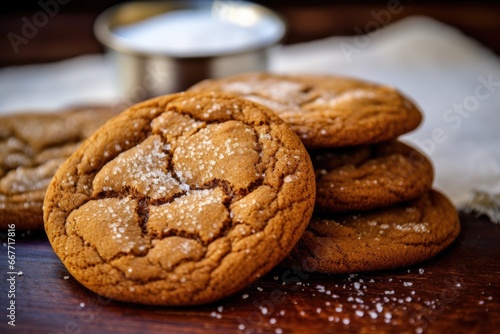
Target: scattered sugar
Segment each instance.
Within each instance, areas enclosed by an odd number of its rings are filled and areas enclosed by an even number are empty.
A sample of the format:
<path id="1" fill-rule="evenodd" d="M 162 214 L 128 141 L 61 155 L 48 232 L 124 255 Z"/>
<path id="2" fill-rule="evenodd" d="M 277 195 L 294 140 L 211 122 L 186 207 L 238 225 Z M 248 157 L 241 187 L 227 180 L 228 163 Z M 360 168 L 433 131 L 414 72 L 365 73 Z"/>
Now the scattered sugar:
<path id="1" fill-rule="evenodd" d="M 215 312 L 211 312 L 210 316 L 211 315 L 213 317 L 218 318 L 216 319 L 220 319 L 222 318 L 222 314 Z"/>
<path id="2" fill-rule="evenodd" d="M 422 223 L 418 223 L 410 222 L 403 224 L 399 225 L 395 225 L 394 228 L 401 231 L 406 232 L 426 233 L 430 233 L 430 229 L 429 231 L 428 226 L 429 224 L 426 222 Z"/>
<path id="3" fill-rule="evenodd" d="M 271 135 L 269 133 L 265 133 L 263 134 L 259 134 L 259 139 L 270 140 L 272 139 Z"/>

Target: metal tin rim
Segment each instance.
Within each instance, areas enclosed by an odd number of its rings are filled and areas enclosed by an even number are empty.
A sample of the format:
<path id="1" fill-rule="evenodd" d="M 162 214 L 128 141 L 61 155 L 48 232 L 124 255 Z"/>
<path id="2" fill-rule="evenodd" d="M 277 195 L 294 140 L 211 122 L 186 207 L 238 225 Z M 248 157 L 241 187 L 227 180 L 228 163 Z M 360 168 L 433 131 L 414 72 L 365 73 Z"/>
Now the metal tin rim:
<path id="1" fill-rule="evenodd" d="M 263 6 L 253 3 L 245 1 L 237 1 L 238 3 L 250 6 L 263 13 L 274 20 L 280 25 L 281 31 L 280 35 L 270 41 L 234 51 L 213 54 L 199 55 L 194 56 L 190 55 L 183 55 L 175 53 L 161 52 L 146 52 L 134 49 L 125 43 L 123 43 L 111 29 L 110 22 L 119 9 L 129 5 L 139 3 L 145 5 L 159 3 L 158 1 L 132 1 L 113 6 L 101 13 L 97 18 L 94 24 L 94 32 L 98 40 L 105 46 L 120 52 L 141 57 L 162 56 L 181 59 L 185 58 L 194 59 L 198 59 L 217 58 L 221 57 L 241 54 L 258 51 L 265 49 L 280 42 L 284 37 L 287 29 L 285 21 L 275 12 Z M 205 7 L 208 1 L 184 1 L 174 0 L 169 3 L 182 4 L 183 8 L 194 8 L 203 4 Z"/>

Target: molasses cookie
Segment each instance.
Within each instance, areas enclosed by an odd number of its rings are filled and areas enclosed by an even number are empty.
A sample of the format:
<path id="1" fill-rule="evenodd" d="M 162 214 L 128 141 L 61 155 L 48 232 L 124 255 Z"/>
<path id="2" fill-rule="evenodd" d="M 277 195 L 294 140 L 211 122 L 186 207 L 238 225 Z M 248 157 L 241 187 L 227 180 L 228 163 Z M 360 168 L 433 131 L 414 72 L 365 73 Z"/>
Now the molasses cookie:
<path id="1" fill-rule="evenodd" d="M 89 138 L 59 169 L 49 186 L 44 204 L 45 229 L 53 248 L 72 275 L 89 289 L 103 296 L 125 302 L 164 305 L 193 305 L 211 302 L 232 294 L 263 275 L 288 255 L 301 236 L 309 221 L 315 201 L 315 182 L 314 171 L 307 151 L 291 128 L 264 106 L 237 97 L 205 93 L 178 93 L 149 100 L 131 107 L 107 123 Z"/>
<path id="2" fill-rule="evenodd" d="M 316 174 L 317 190 L 316 208 L 321 211 L 339 212 L 374 209 L 417 198 L 430 190 L 433 180 L 433 167 L 427 158 L 414 149 L 400 142 L 392 141 L 390 142 L 358 147 L 323 150 L 318 150 L 310 152 Z"/>
<path id="3" fill-rule="evenodd" d="M 432 190 L 416 200 L 373 211 L 339 215 L 331 214 L 315 215 L 303 236 L 288 258 L 283 262 L 285 266 L 300 266 L 306 270 L 329 273 L 349 273 L 397 268 L 412 265 L 429 259 L 447 247 L 458 236 L 460 229 L 459 219 L 456 210 L 446 197 L 436 191 Z"/>
<path id="4" fill-rule="evenodd" d="M 58 113 L 32 113 L 16 114 L 0 117 L 0 229 L 7 229 L 8 224 L 15 223 L 18 230 L 37 229 L 43 229 L 43 218 L 42 205 L 46 189 L 53 175 L 65 159 L 74 152 L 82 140 L 86 138 L 96 129 L 107 120 L 116 114 L 108 108 L 101 107 L 76 109 Z"/>
<path id="5" fill-rule="evenodd" d="M 216 80 L 205 80 L 190 88 L 190 91 L 210 91 L 223 92 L 238 95 L 267 106 L 292 127 L 307 148 L 336 147 L 370 144 L 391 140 L 416 128 L 422 120 L 421 113 L 413 103 L 392 87 L 384 86 L 350 78 L 335 76 L 283 75 L 264 73 L 250 73 Z"/>

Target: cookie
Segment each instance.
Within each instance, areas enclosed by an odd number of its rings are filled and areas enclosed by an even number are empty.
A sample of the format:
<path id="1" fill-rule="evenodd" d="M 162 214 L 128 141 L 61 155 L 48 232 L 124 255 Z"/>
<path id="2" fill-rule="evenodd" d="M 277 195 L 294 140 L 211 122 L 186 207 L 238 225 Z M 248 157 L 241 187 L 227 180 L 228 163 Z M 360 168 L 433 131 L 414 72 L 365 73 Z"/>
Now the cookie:
<path id="1" fill-rule="evenodd" d="M 283 264 L 287 266 L 300 266 L 306 270 L 328 273 L 349 273 L 397 268 L 412 265 L 426 260 L 434 256 L 451 244 L 454 239 L 458 236 L 460 229 L 459 219 L 456 210 L 445 196 L 436 191 L 432 190 L 423 196 L 415 200 L 382 209 L 360 213 L 337 215 L 331 213 L 320 215 L 315 214 L 302 238 Z"/>
<path id="2" fill-rule="evenodd" d="M 43 218 L 42 205 L 47 186 L 58 168 L 68 156 L 74 152 L 82 140 L 86 138 L 96 129 L 115 114 L 111 109 L 103 107 L 91 107 L 69 110 L 57 113 L 28 113 L 0 116 L 0 229 L 7 229 L 8 224 L 15 223 L 18 230 L 43 229 Z"/>
<path id="3" fill-rule="evenodd" d="M 267 106 L 290 125 L 299 136 L 307 148 L 342 147 L 377 143 L 394 139 L 400 135 L 415 129 L 423 119 L 421 113 L 411 101 L 393 88 L 350 78 L 336 76 L 284 75 L 261 73 L 250 73 L 216 80 L 205 80 L 190 88 L 189 91 L 210 91 L 223 92 L 238 95 Z"/>
<path id="4" fill-rule="evenodd" d="M 162 305 L 193 305 L 211 302 L 230 295 L 262 276 L 288 255 L 304 231 L 312 214 L 315 198 L 315 177 L 311 161 L 302 143 L 290 127 L 264 106 L 233 96 L 210 94 L 179 93 L 152 99 L 131 107 L 106 124 L 83 144 L 59 169 L 49 186 L 44 204 L 44 216 L 46 232 L 54 250 L 72 275 L 89 289 L 103 296 L 125 302 Z"/>
<path id="5" fill-rule="evenodd" d="M 317 188 L 316 208 L 322 211 L 339 212 L 374 209 L 417 198 L 431 189 L 433 178 L 433 167 L 427 158 L 414 149 L 400 142 L 392 141 L 390 142 L 352 148 L 322 150 L 310 152 L 316 174 Z"/>

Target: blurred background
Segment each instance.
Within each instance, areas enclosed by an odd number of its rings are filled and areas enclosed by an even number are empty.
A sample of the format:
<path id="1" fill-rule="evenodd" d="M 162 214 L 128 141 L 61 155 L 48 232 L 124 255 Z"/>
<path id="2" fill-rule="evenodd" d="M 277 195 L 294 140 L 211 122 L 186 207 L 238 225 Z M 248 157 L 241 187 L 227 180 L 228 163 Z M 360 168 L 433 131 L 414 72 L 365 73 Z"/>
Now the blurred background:
<path id="1" fill-rule="evenodd" d="M 373 19 L 372 13 L 385 9 L 392 3 L 398 3 L 406 9 L 391 17 L 391 23 L 409 16 L 426 15 L 457 28 L 467 35 L 477 40 L 500 55 L 500 4 L 496 1 L 430 1 L 426 0 L 414 1 L 409 0 L 371 1 L 295 1 L 254 1 L 277 11 L 288 23 L 288 32 L 284 44 L 298 43 L 336 35 L 357 35 L 356 27 L 362 27 Z M 107 8 L 124 1 L 115 0 L 22 0 L 3 2 L 0 16 L 0 67 L 33 63 L 52 62 L 84 54 L 100 53 L 104 50 L 93 35 L 93 23 L 98 14 Z M 31 21 L 38 18 L 42 24 L 44 17 L 34 17 L 45 7 L 52 8 L 54 13 L 49 12 L 50 19 L 34 32 L 37 38 L 30 38 L 29 43 L 19 42 L 18 53 L 14 50 L 8 37 L 9 32 L 21 36 L 25 18 Z"/>

